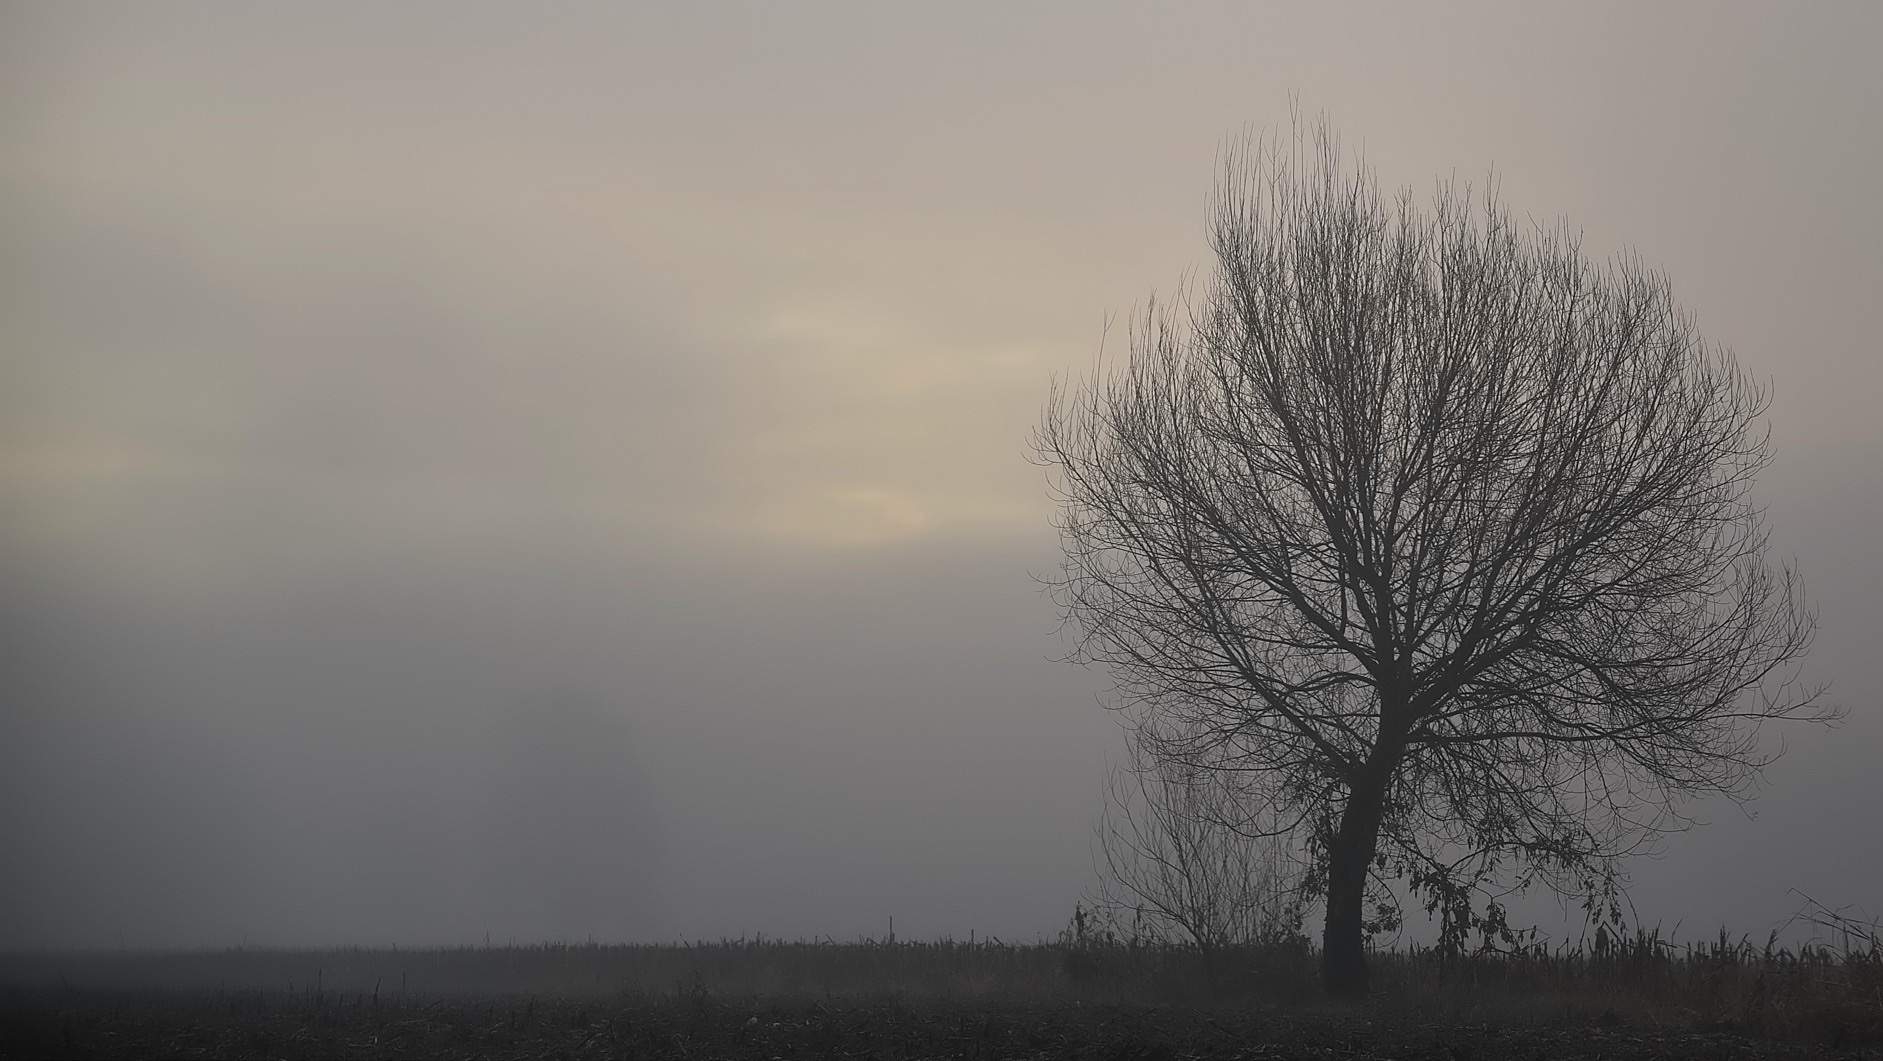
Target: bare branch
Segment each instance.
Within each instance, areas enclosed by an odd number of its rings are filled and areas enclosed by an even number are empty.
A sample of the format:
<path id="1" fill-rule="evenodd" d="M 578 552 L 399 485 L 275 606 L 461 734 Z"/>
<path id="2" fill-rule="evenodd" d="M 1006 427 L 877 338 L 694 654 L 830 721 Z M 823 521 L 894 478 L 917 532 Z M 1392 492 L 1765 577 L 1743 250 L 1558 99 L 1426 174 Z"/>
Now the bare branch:
<path id="1" fill-rule="evenodd" d="M 1129 361 L 1077 388 L 1057 391 L 1035 440 L 1038 457 L 1054 471 L 1066 561 L 1053 590 L 1080 638 L 1075 659 L 1111 668 L 1124 707 L 1162 727 L 1158 753 L 1193 768 L 1233 772 L 1246 796 L 1316 821 L 1329 886 L 1329 951 L 1354 952 L 1348 921 L 1377 853 L 1429 882 L 1462 851 L 1561 882 L 1613 880 L 1609 861 L 1681 821 L 1680 801 L 1698 792 L 1742 793 L 1766 758 L 1759 728 L 1767 721 L 1837 717 L 1795 673 L 1816 626 L 1794 573 L 1765 566 L 1766 528 L 1747 491 L 1772 454 L 1759 421 L 1767 400 L 1723 350 L 1705 342 L 1673 301 L 1667 281 L 1632 258 L 1592 264 L 1566 229 L 1518 230 L 1491 191 L 1444 184 L 1425 207 L 1406 192 L 1388 201 L 1364 167 L 1349 168 L 1327 126 L 1233 149 L 1227 153 L 1210 224 L 1216 275 L 1179 305 L 1152 304 L 1132 329 Z"/>

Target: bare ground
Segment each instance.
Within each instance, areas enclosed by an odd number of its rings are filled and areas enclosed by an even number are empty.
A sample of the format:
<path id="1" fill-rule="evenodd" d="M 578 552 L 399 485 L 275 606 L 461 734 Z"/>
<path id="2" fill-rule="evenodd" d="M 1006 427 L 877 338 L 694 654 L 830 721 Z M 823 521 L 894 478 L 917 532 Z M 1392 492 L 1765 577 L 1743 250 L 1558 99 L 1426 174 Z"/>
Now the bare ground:
<path id="1" fill-rule="evenodd" d="M 885 1060 L 926 1058 L 1281 1059 L 1428 1059 L 1567 1058 L 1610 1059 L 1883 1057 L 1874 1044 L 1765 1038 L 1745 1028 L 1651 1025 L 1605 1013 L 1531 1020 L 1433 1021 L 1403 1010 L 1302 1006 L 1234 1010 L 1161 1005 L 884 998 L 816 1000 L 725 999 L 700 992 L 657 997 L 575 998 L 464 996 L 378 1003 L 362 994 L 315 997 L 251 991 L 99 991 L 15 989 L 0 993 L 0 1057 L 91 1058 L 873 1058 Z"/>

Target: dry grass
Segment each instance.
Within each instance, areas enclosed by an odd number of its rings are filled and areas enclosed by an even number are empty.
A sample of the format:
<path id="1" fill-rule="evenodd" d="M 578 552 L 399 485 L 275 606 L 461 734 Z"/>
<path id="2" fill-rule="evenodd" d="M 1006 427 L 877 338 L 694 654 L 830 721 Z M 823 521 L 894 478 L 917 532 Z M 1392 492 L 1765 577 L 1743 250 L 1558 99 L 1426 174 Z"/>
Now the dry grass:
<path id="1" fill-rule="evenodd" d="M 13 1014 L 89 1014 L 87 1021 L 138 1011 L 139 1028 L 181 1005 L 241 1027 L 314 1027 L 323 1019 L 367 1030 L 436 1005 L 465 1015 L 450 1034 L 460 1046 L 482 1004 L 486 1023 L 524 1020 L 540 1002 L 559 1014 L 632 1008 L 641 1022 L 674 1012 L 740 1014 L 768 1007 L 836 1034 L 842 1021 L 878 1022 L 907 1006 L 949 1020 L 1040 1021 L 1097 1009 L 1167 1015 L 1168 1034 L 1201 1044 L 1222 1021 L 1266 1021 L 1273 1030 L 1414 1028 L 1438 1042 L 1472 1029 L 1549 1029 L 1565 1043 L 1598 1033 L 1613 1045 L 1632 1035 L 1754 1044 L 1760 1057 L 1795 1049 L 1863 1054 L 1883 1046 L 1883 936 L 1876 923 L 1813 906 L 1801 917 L 1816 937 L 1794 948 L 1721 937 L 1705 945 L 1673 945 L 1654 931 L 1574 950 L 1533 947 L 1456 957 L 1415 949 L 1375 954 L 1375 996 L 1358 1008 L 1322 1000 L 1313 980 L 1317 955 L 1303 944 L 1240 948 L 1205 958 L 1192 947 L 1070 935 L 1053 942 L 785 942 L 761 939 L 667 946 L 550 946 L 427 950 L 240 951 L 160 954 L 50 954 L 0 956 L 0 1000 Z M 1108 1035 L 1084 1017 L 1079 1034 Z"/>
<path id="2" fill-rule="evenodd" d="M 1763 1037 L 1836 1043 L 1883 1044 L 1883 932 L 1877 923 L 1811 904 L 1796 920 L 1814 928 L 1813 937 L 1795 947 L 1780 946 L 1776 929 L 1762 945 L 1724 933 L 1704 944 L 1674 944 L 1657 931 L 1639 931 L 1598 946 L 1551 951 L 1538 947 L 1460 957 L 1415 950 L 1376 956 L 1376 986 L 1380 997 L 1459 1020 L 1564 1014 L 1660 1025 L 1731 1028 Z"/>

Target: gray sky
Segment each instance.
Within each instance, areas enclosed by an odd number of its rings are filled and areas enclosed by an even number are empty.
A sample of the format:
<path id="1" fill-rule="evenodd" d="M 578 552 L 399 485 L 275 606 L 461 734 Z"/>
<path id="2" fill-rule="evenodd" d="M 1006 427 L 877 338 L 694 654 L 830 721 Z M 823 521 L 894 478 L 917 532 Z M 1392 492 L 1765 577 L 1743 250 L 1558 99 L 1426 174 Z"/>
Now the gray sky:
<path id="1" fill-rule="evenodd" d="M 1050 936 L 1086 885 L 1105 762 L 1121 749 L 1099 676 L 1050 661 L 1066 647 L 1031 576 L 1057 563 L 1044 477 L 1024 452 L 1052 376 L 1089 367 L 1106 322 L 1207 264 L 1202 213 L 1223 139 L 1323 110 L 1391 187 L 1496 172 L 1515 212 L 1578 225 L 1593 256 L 1631 248 L 1668 275 L 1701 328 L 1772 386 L 1777 460 L 1761 481 L 1778 555 L 1801 565 L 1823 626 L 1807 670 L 1851 710 L 1841 730 L 1793 729 L 1752 821 L 1727 804 L 1634 871 L 1643 918 L 1761 934 L 1800 900 L 1883 907 L 1883 734 L 1873 662 L 1883 571 L 1869 549 L 1883 520 L 1878 293 L 1883 291 L 1883 16 L 1875 5 L 1193 5 L 793 4 L 0 6 L 0 850 L 0 946 L 304 944 L 880 934 Z"/>

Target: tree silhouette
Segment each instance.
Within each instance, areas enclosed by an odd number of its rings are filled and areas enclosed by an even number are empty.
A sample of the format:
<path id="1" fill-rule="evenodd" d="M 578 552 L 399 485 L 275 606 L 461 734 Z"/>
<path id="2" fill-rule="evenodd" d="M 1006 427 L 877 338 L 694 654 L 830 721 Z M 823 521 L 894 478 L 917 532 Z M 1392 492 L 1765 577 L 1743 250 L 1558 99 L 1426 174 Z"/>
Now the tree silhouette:
<path id="1" fill-rule="evenodd" d="M 1747 490 L 1771 452 L 1756 423 L 1766 399 L 1726 352 L 1701 340 L 1660 277 L 1631 257 L 1597 266 L 1565 230 L 1518 230 L 1494 195 L 1443 184 L 1427 209 L 1406 192 L 1388 202 L 1364 165 L 1347 167 L 1325 122 L 1310 133 L 1230 150 L 1212 207 L 1214 274 L 1198 297 L 1151 306 L 1134 325 L 1128 362 L 1054 396 L 1034 444 L 1054 476 L 1065 556 L 1053 589 L 1079 639 L 1074 658 L 1112 669 L 1123 709 L 1160 720 L 1158 754 L 1200 769 L 1232 771 L 1249 798 L 1285 811 L 1307 841 L 1325 911 L 1322 974 L 1334 994 L 1365 992 L 1368 890 L 1399 878 L 1443 917 L 1448 941 L 1499 920 L 1472 910 L 1473 887 L 1506 877 L 1584 896 L 1614 887 L 1614 860 L 1681 819 L 1683 796 L 1741 792 L 1767 758 L 1759 727 L 1766 719 L 1835 717 L 1792 672 L 1815 627 L 1793 572 L 1765 565 L 1766 530 Z"/>
<path id="2" fill-rule="evenodd" d="M 1091 906 L 1115 924 L 1130 923 L 1132 933 L 1166 941 L 1186 940 L 1198 949 L 1212 978 L 1221 972 L 1221 955 L 1232 948 L 1287 943 L 1299 938 L 1300 872 L 1287 838 L 1274 829 L 1273 813 L 1243 797 L 1235 772 L 1204 768 L 1161 752 L 1169 737 L 1149 718 L 1129 729 L 1126 761 L 1112 771 L 1106 794 L 1106 812 L 1098 833 L 1100 889 Z"/>

